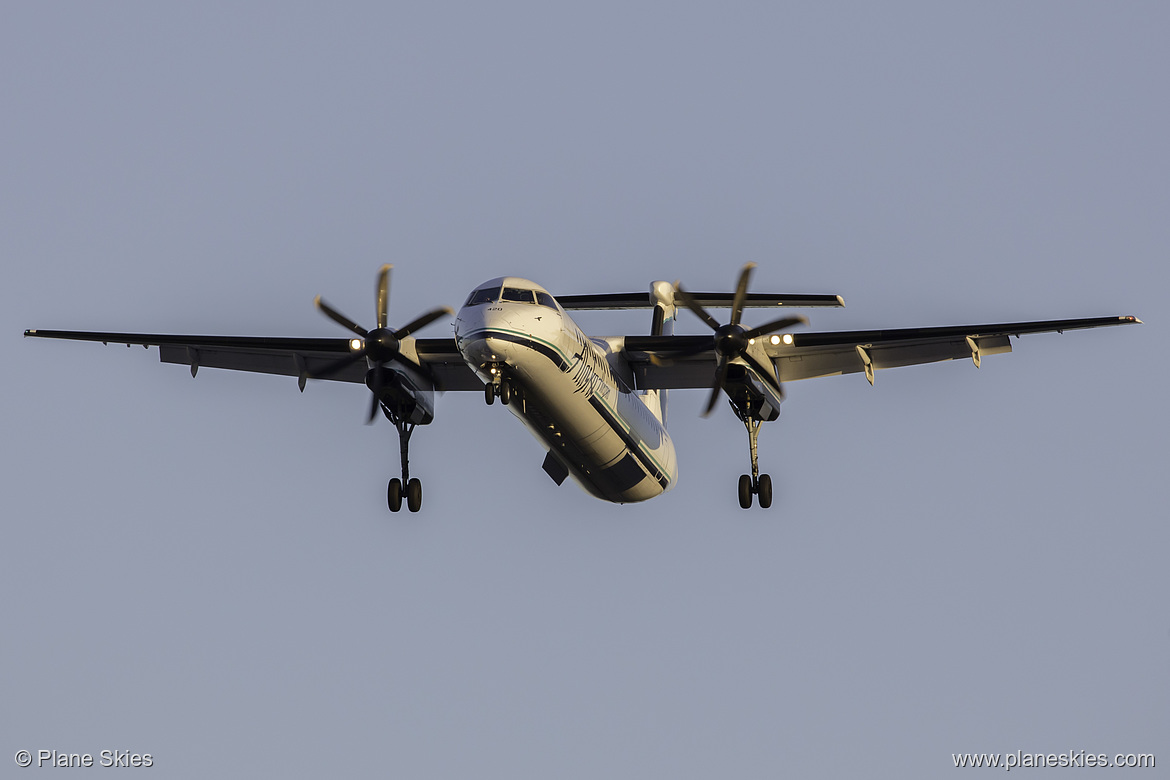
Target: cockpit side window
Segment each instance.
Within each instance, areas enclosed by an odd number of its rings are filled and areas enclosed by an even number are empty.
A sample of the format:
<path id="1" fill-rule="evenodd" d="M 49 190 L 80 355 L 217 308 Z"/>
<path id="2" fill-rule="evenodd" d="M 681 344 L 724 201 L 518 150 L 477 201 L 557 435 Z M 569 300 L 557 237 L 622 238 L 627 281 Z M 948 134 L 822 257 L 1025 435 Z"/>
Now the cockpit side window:
<path id="1" fill-rule="evenodd" d="M 555 301 L 549 293 L 541 291 L 535 291 L 535 294 L 538 305 L 545 306 L 553 309 L 557 308 Z"/>
<path id="2" fill-rule="evenodd" d="M 485 287 L 473 291 L 467 300 L 464 306 L 475 306 L 493 302 L 499 298 L 499 287 Z"/>
<path id="3" fill-rule="evenodd" d="M 528 303 L 526 304 L 535 304 L 534 294 L 531 289 L 508 287 L 504 287 L 501 299 L 502 301 Z"/>

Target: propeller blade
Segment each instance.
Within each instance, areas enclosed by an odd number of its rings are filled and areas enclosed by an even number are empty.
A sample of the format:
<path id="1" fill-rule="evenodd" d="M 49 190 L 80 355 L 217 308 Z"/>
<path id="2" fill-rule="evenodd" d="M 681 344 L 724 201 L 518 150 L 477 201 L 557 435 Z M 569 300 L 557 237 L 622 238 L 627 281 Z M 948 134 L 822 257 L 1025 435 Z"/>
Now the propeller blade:
<path id="1" fill-rule="evenodd" d="M 807 325 L 808 323 L 807 319 L 802 316 L 793 316 L 776 320 L 766 324 L 751 329 L 744 332 L 744 338 L 751 339 L 793 326 L 798 324 Z"/>
<path id="2" fill-rule="evenodd" d="M 365 338 L 367 334 L 367 330 L 358 325 L 342 314 L 328 305 L 319 295 L 315 300 L 315 306 L 328 317 L 344 327 Z"/>
<path id="3" fill-rule="evenodd" d="M 326 378 L 344 369 L 350 365 L 366 356 L 366 351 L 363 349 L 334 362 L 326 366 L 322 369 L 307 374 L 314 378 Z"/>
<path id="4" fill-rule="evenodd" d="M 707 404 L 702 414 L 703 417 L 708 416 L 716 405 L 728 373 L 729 357 L 725 356 L 720 359 L 712 386 L 712 391 Z"/>
<path id="5" fill-rule="evenodd" d="M 367 417 L 366 424 L 369 425 L 373 423 L 377 415 L 380 404 L 380 396 L 382 388 L 382 374 L 384 367 L 380 364 L 375 366 L 374 373 L 373 384 L 371 388 L 371 406 Z"/>
<path id="6" fill-rule="evenodd" d="M 373 424 L 376 418 L 378 409 L 380 404 L 378 396 L 371 394 L 371 404 L 368 416 L 366 422 L 367 426 Z"/>
<path id="7" fill-rule="evenodd" d="M 377 288 L 377 328 L 383 329 L 388 327 L 389 274 L 393 266 L 389 264 L 384 264 L 380 270 Z"/>
<path id="8" fill-rule="evenodd" d="M 401 339 L 441 318 L 452 314 L 453 310 L 448 307 L 439 307 L 417 318 L 394 332 L 395 337 Z"/>
<path id="9" fill-rule="evenodd" d="M 732 306 L 730 324 L 734 325 L 738 325 L 742 314 L 743 306 L 746 296 L 747 289 L 752 270 L 756 267 L 756 263 L 750 262 L 745 264 L 740 274 Z"/>
<path id="10" fill-rule="evenodd" d="M 687 293 L 681 287 L 681 282 L 676 281 L 675 285 L 676 293 L 676 300 L 680 301 L 708 325 L 713 330 L 717 330 L 721 327 L 719 322 L 715 319 Z"/>

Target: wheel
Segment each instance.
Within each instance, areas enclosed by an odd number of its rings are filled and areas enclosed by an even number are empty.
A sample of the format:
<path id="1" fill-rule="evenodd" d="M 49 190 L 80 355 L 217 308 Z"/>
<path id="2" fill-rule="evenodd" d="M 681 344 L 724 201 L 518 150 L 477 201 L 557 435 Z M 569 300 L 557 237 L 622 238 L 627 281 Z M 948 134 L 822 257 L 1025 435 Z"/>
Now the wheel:
<path id="1" fill-rule="evenodd" d="M 421 508 L 422 498 L 422 489 L 420 480 L 416 478 L 411 478 L 406 486 L 406 493 L 407 505 L 410 512 L 417 512 Z"/>
<path id="2" fill-rule="evenodd" d="M 749 509 L 752 504 L 752 486 L 750 476 L 745 474 L 739 478 L 738 489 L 739 505 L 744 509 Z"/>
<path id="3" fill-rule="evenodd" d="M 763 474 L 759 476 L 757 490 L 759 506 L 764 509 L 770 508 L 772 501 L 772 483 L 769 474 Z"/>
<path id="4" fill-rule="evenodd" d="M 398 478 L 394 478 L 389 481 L 387 491 L 387 500 L 388 506 L 391 512 L 397 512 L 401 509 L 403 493 L 403 487 L 401 482 Z"/>
<path id="5" fill-rule="evenodd" d="M 493 405 L 495 398 L 495 387 L 493 383 L 490 382 L 485 385 L 485 400 L 487 405 Z"/>
<path id="6" fill-rule="evenodd" d="M 500 383 L 500 388 L 499 392 L 502 405 L 508 405 L 511 403 L 513 396 L 513 391 L 510 383 L 506 379 L 502 379 Z"/>

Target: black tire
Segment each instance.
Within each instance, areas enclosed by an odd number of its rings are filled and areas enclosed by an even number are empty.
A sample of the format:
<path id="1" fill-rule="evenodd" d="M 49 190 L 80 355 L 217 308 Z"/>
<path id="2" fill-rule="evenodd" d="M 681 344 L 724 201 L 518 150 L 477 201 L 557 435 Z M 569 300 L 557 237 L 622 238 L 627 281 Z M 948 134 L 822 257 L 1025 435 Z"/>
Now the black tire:
<path id="1" fill-rule="evenodd" d="M 500 383 L 500 400 L 503 405 L 508 405 L 511 403 L 513 396 L 513 391 L 510 382 L 503 378 Z"/>
<path id="2" fill-rule="evenodd" d="M 418 512 L 421 507 L 422 501 L 422 489 L 420 480 L 416 478 L 411 478 L 407 484 L 406 489 L 406 495 L 407 505 L 410 512 Z"/>
<path id="3" fill-rule="evenodd" d="M 394 478 L 389 481 L 387 491 L 387 502 L 389 510 L 396 513 L 401 510 L 403 494 L 403 487 L 401 482 L 398 478 Z"/>
<path id="4" fill-rule="evenodd" d="M 750 509 L 752 505 L 752 486 L 750 476 L 745 474 L 739 478 L 738 487 L 738 496 L 741 509 Z"/>
<path id="5" fill-rule="evenodd" d="M 495 398 L 495 387 L 493 383 L 490 382 L 485 385 L 485 400 L 487 405 L 493 405 Z"/>
<path id="6" fill-rule="evenodd" d="M 757 491 L 759 506 L 764 509 L 770 508 L 772 502 L 773 495 L 772 486 L 772 482 L 768 474 L 764 474 L 759 476 Z"/>

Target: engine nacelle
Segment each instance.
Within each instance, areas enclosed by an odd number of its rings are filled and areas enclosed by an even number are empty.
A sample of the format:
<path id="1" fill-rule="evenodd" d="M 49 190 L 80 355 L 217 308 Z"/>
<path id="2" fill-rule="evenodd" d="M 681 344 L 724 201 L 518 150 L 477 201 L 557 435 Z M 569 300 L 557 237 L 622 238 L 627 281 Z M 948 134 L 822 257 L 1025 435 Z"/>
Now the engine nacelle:
<path id="1" fill-rule="evenodd" d="M 370 369 L 367 373 L 365 382 L 372 392 L 378 387 L 379 400 L 393 411 L 396 416 L 403 421 L 419 425 L 430 424 L 434 418 L 434 392 L 429 381 L 408 368 L 395 363 Z"/>

